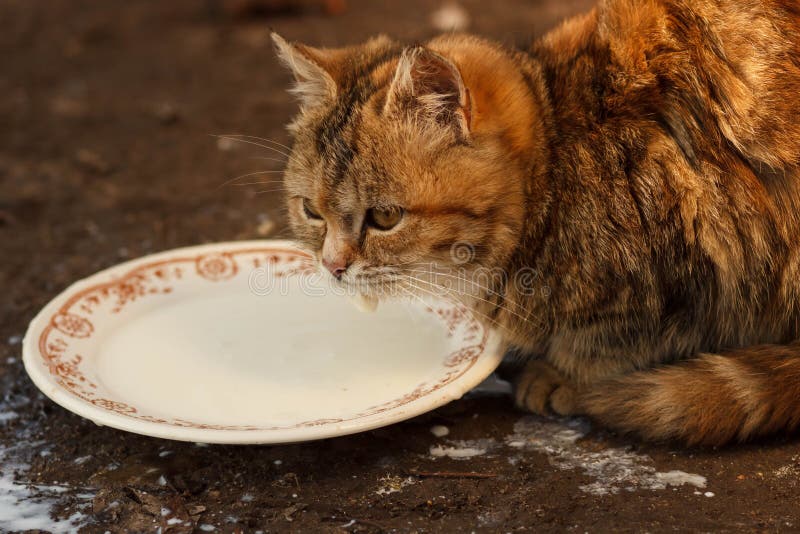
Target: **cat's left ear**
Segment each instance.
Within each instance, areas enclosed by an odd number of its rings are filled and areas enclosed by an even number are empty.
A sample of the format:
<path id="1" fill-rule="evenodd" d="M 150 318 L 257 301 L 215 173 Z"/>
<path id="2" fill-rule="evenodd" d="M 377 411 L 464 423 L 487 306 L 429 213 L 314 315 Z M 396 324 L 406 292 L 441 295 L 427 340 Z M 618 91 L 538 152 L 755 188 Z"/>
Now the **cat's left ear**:
<path id="1" fill-rule="evenodd" d="M 335 63 L 338 59 L 337 50 L 320 49 L 297 43 L 290 43 L 273 31 L 271 37 L 274 43 L 279 58 L 293 73 L 296 83 L 289 91 L 298 96 L 302 106 L 313 107 L 336 98 L 337 94 L 337 85 L 332 74 L 335 70 Z"/>
<path id="2" fill-rule="evenodd" d="M 389 114 L 401 112 L 451 129 L 462 139 L 468 139 L 470 134 L 472 110 L 470 95 L 457 66 L 450 60 L 439 54 L 421 46 L 405 49 L 401 56 L 387 96 L 384 112 Z"/>

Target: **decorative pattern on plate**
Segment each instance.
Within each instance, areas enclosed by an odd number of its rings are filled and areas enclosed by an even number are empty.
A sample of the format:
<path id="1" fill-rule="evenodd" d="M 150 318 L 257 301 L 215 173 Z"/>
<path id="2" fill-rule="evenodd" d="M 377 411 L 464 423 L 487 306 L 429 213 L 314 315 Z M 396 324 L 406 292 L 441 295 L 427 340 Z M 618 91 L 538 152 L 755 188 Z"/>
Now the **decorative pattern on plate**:
<path id="1" fill-rule="evenodd" d="M 101 313 L 122 314 L 128 306 L 142 298 L 154 298 L 172 293 L 181 281 L 193 276 L 212 284 L 247 278 L 243 272 L 270 264 L 270 275 L 276 277 L 311 274 L 315 270 L 306 254 L 293 249 L 265 248 L 234 249 L 220 253 L 178 257 L 142 264 L 122 276 L 105 283 L 96 284 L 79 290 L 53 315 L 38 339 L 39 352 L 54 380 L 69 393 L 93 405 L 118 414 L 157 424 L 198 429 L 248 431 L 280 430 L 341 423 L 382 413 L 406 404 L 432 393 L 460 377 L 472 366 L 484 350 L 488 336 L 487 329 L 461 304 L 442 302 L 426 309 L 444 323 L 450 335 L 462 339 L 463 345 L 447 357 L 445 365 L 452 369 L 436 382 L 419 384 L 413 391 L 401 397 L 370 408 L 347 419 L 318 419 L 285 426 L 266 427 L 235 425 L 217 425 L 180 419 L 168 419 L 141 412 L 134 406 L 104 397 L 82 367 L 83 359 L 79 353 L 81 342 L 98 333 L 90 317 Z"/>
<path id="2" fill-rule="evenodd" d="M 222 253 L 220 254 L 212 254 L 199 256 L 196 261 L 196 268 L 199 275 L 211 281 L 219 281 L 228 279 L 234 277 L 238 271 L 238 266 L 230 253 Z"/>

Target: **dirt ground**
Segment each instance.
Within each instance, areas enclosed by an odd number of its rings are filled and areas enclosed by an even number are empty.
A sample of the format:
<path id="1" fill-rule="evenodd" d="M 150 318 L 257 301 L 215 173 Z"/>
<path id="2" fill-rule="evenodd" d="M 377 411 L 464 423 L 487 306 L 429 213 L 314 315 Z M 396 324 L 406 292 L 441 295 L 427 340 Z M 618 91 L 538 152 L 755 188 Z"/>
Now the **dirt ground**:
<path id="1" fill-rule="evenodd" d="M 350 43 L 382 31 L 413 42 L 435 33 L 429 17 L 441 4 L 437 1 L 384 2 L 349 0 L 345 13 L 330 17 L 311 4 L 301 11 L 232 17 L 216 1 L 48 0 L 2 0 L 0 12 L 0 338 L 0 532 L 35 529 L 57 532 L 252 532 L 259 531 L 336 532 L 687 531 L 800 531 L 800 441 L 788 438 L 710 452 L 628 442 L 579 421 L 552 421 L 525 416 L 512 408 L 508 396 L 479 392 L 418 419 L 359 435 L 292 446 L 205 446 L 148 438 L 96 426 L 45 400 L 26 377 L 20 359 L 20 341 L 28 322 L 47 301 L 73 281 L 128 258 L 174 247 L 213 241 L 281 236 L 285 228 L 278 194 L 258 194 L 259 187 L 221 186 L 226 180 L 256 170 L 281 169 L 281 161 L 255 161 L 254 156 L 275 157 L 256 148 L 220 141 L 209 134 L 243 133 L 289 142 L 283 127 L 295 106 L 284 90 L 289 80 L 272 55 L 266 28 L 273 27 L 289 38 L 330 45 Z M 591 3 L 580 0 L 463 1 L 474 31 L 512 43 L 523 43 Z"/>

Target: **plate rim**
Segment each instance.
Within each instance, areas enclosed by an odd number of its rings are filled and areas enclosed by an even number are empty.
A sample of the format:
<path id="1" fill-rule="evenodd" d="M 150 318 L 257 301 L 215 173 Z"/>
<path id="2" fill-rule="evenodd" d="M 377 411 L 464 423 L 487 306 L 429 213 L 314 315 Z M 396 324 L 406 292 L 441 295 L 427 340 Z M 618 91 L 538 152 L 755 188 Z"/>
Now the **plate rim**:
<path id="1" fill-rule="evenodd" d="M 96 424 L 147 436 L 180 441 L 222 444 L 279 444 L 311 441 L 347 435 L 366 431 L 400 422 L 428 412 L 462 396 L 491 374 L 502 361 L 501 339 L 496 330 L 482 323 L 487 332 L 485 347 L 472 366 L 448 384 L 407 404 L 376 414 L 372 414 L 358 419 L 325 425 L 278 429 L 243 430 L 239 429 L 213 429 L 178 426 L 132 418 L 93 404 L 72 394 L 58 384 L 47 370 L 38 347 L 38 338 L 50 321 L 51 316 L 74 294 L 87 286 L 108 281 L 110 275 L 123 274 L 156 260 L 178 256 L 183 253 L 202 254 L 207 251 L 213 251 L 267 247 L 275 248 L 284 247 L 303 252 L 296 243 L 289 240 L 266 239 L 219 242 L 181 247 L 158 252 L 110 266 L 72 283 L 48 301 L 29 323 L 22 344 L 22 358 L 25 370 L 32 381 L 45 396 L 63 408 Z"/>

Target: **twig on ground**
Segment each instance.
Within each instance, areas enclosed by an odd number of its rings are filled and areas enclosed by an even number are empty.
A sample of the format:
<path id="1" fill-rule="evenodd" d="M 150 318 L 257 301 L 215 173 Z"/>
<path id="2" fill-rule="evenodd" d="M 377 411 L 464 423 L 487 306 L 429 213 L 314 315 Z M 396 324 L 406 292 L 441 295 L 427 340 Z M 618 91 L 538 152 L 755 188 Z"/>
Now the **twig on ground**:
<path id="1" fill-rule="evenodd" d="M 381 532 L 387 531 L 387 528 L 380 524 L 376 522 L 369 520 L 356 518 L 345 515 L 340 516 L 331 516 L 322 518 L 322 520 L 327 522 L 340 521 L 345 521 L 346 523 L 355 524 L 360 524 L 374 528 Z"/>

